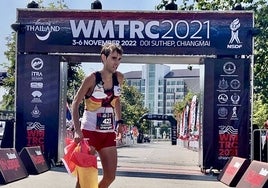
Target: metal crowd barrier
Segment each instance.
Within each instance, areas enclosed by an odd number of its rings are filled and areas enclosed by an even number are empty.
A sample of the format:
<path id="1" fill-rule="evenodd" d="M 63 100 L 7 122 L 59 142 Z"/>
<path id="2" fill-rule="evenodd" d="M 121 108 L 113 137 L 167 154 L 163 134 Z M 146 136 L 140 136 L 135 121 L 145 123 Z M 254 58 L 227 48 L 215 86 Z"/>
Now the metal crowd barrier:
<path id="1" fill-rule="evenodd" d="M 6 111 L 0 110 L 0 147 L 3 148 L 10 148 L 15 147 L 15 132 L 14 119 L 15 115 L 14 111 Z"/>
<path id="2" fill-rule="evenodd" d="M 253 129 L 252 141 L 251 152 L 252 160 L 255 160 L 264 162 L 268 162 L 268 149 L 267 144 L 268 134 L 268 130 L 266 129 L 255 129 L 254 131 Z"/>

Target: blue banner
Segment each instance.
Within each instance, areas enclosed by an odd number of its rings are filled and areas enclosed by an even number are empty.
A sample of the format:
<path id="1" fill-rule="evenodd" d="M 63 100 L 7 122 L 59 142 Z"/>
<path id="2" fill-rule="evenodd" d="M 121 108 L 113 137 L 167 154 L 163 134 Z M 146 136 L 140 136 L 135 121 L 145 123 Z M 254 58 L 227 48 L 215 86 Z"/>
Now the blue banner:
<path id="1" fill-rule="evenodd" d="M 250 59 L 205 59 L 205 83 L 203 125 L 203 161 L 206 168 L 214 167 L 220 169 L 222 169 L 231 156 L 235 156 L 245 158 L 250 158 L 250 114 L 251 116 L 250 108 Z"/>
<path id="2" fill-rule="evenodd" d="M 17 75 L 16 106 L 16 125 L 15 146 L 18 152 L 24 147 L 40 146 L 46 158 L 53 159 L 57 159 L 58 147 L 59 112 L 59 101 L 60 81 L 59 77 L 60 68 L 59 57 L 55 56 L 37 55 L 18 55 L 17 71 L 18 71 Z"/>
<path id="3" fill-rule="evenodd" d="M 253 50 L 252 42 L 253 12 L 210 12 L 206 11 L 194 12 L 144 12 L 100 11 L 80 11 L 69 10 L 51 11 L 47 10 L 37 11 L 25 9 L 18 9 L 18 21 L 21 25 L 23 32 L 20 33 L 18 43 L 18 51 L 23 52 L 36 52 L 91 53 L 99 53 L 100 47 L 107 42 L 111 42 L 119 44 L 124 48 L 126 54 L 142 54 L 165 55 L 231 55 L 252 54 Z"/>

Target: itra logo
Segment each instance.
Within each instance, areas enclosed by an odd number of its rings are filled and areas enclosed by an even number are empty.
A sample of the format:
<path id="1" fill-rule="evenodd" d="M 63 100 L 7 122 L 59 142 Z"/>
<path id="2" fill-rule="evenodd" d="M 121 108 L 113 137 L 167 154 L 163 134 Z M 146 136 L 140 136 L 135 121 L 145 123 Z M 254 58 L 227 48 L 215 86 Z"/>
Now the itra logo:
<path id="1" fill-rule="evenodd" d="M 55 25 L 53 25 L 50 23 L 40 23 L 38 22 L 33 25 L 26 25 L 26 30 L 32 32 L 34 32 L 38 40 L 43 41 L 47 40 L 50 36 L 51 33 L 54 32 L 58 32 L 60 31 L 60 27 Z"/>
<path id="2" fill-rule="evenodd" d="M 44 63 L 42 59 L 38 57 L 34 58 L 31 62 L 31 67 L 35 70 L 41 70 L 43 67 Z"/>
<path id="3" fill-rule="evenodd" d="M 228 43 L 227 48 L 232 49 L 238 49 L 242 47 L 242 43 L 239 38 L 239 36 L 240 22 L 238 18 L 234 20 L 233 20 L 231 24 L 230 23 L 231 37 L 229 41 L 229 45 Z"/>

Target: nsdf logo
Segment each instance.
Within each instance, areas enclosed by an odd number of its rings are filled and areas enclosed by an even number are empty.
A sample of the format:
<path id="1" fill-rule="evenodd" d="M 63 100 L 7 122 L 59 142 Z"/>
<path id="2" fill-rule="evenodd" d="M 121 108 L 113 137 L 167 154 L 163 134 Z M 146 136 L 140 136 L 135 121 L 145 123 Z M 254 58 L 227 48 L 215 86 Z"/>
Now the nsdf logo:
<path id="1" fill-rule="evenodd" d="M 240 25 L 240 21 L 237 17 L 235 20 L 233 20 L 229 27 L 230 27 L 231 32 L 231 36 L 229 41 L 229 45 L 228 43 L 227 48 L 232 49 L 238 49 L 243 47 L 241 46 L 243 46 L 241 41 L 240 40 L 239 35 L 239 31 L 241 24 Z"/>

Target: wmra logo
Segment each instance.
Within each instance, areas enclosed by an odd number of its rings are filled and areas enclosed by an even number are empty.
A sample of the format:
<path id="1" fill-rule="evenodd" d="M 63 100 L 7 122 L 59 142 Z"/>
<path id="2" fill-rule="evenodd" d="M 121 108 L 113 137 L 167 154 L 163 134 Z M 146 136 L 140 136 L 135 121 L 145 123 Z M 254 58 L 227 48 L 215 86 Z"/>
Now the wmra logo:
<path id="1" fill-rule="evenodd" d="M 51 33 L 54 32 L 58 32 L 60 31 L 60 27 L 58 26 L 54 26 L 50 24 L 52 23 L 37 23 L 39 22 L 35 23 L 35 25 L 26 25 L 26 30 L 32 32 L 34 32 L 36 36 L 40 41 L 44 41 L 48 39 L 49 38 Z"/>
<path id="2" fill-rule="evenodd" d="M 234 20 L 233 21 L 230 25 L 231 35 L 231 39 L 230 37 L 229 44 L 228 43 L 227 48 L 232 49 L 238 49 L 242 47 L 242 43 L 239 38 L 239 34 L 240 22 L 238 18 Z"/>

